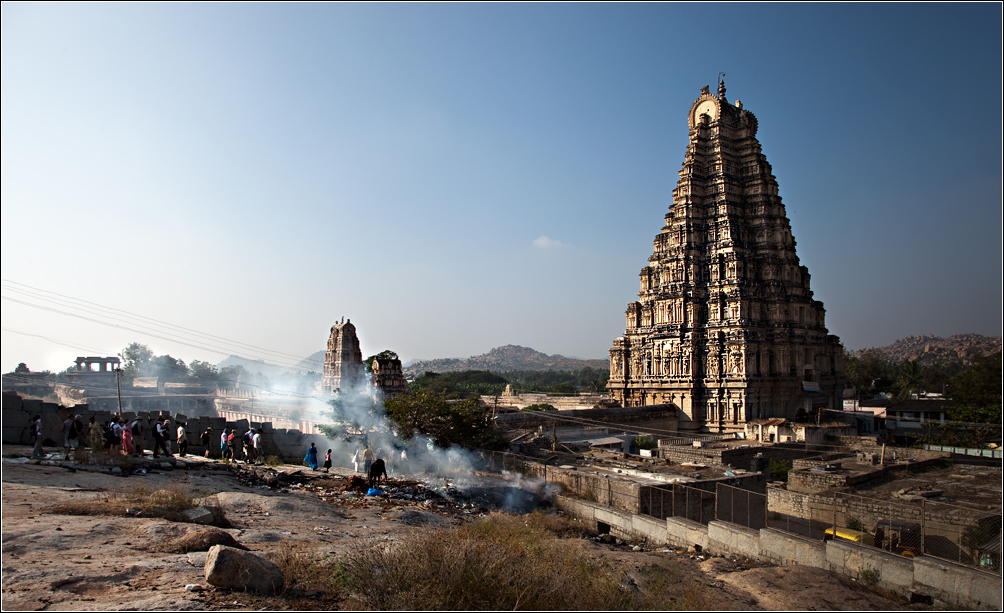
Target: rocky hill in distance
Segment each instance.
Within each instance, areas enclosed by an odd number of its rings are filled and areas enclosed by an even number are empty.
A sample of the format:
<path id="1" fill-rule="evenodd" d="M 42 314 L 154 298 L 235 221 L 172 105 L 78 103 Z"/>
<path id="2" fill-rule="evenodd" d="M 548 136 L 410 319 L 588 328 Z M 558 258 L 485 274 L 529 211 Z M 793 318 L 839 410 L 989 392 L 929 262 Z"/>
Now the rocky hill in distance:
<path id="1" fill-rule="evenodd" d="M 421 361 L 404 368 L 404 374 L 418 376 L 428 371 L 440 373 L 455 372 L 470 370 L 489 370 L 493 372 L 500 372 L 520 370 L 544 371 L 548 370 L 575 371 L 587 367 L 598 369 L 609 369 L 609 360 L 585 360 L 569 358 L 559 355 L 548 355 L 530 348 L 514 345 L 493 348 L 488 353 L 462 360 L 449 358 Z"/>
<path id="2" fill-rule="evenodd" d="M 891 345 L 874 349 L 881 352 L 891 361 L 900 362 L 905 360 L 918 361 L 924 365 L 946 364 L 960 360 L 965 364 L 970 364 L 974 355 L 987 355 L 1002 351 L 1002 336 L 987 336 L 971 334 L 959 334 L 944 338 L 931 335 L 912 336 L 897 340 Z M 860 350 L 851 353 L 859 358 L 866 350 Z"/>

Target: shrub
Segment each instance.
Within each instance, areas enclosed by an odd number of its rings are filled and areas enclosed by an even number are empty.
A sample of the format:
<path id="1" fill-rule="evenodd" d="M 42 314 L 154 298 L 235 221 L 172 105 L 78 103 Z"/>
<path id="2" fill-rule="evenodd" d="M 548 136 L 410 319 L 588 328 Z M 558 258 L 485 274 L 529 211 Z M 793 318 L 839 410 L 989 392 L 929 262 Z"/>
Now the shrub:
<path id="1" fill-rule="evenodd" d="M 524 412 L 545 411 L 556 411 L 557 409 L 553 405 L 545 403 L 540 404 L 535 404 L 525 407 L 520 410 Z"/>
<path id="2" fill-rule="evenodd" d="M 853 517 L 848 517 L 846 521 L 846 527 L 851 530 L 854 530 L 860 532 L 865 532 L 865 527 L 862 522 L 858 519 Z"/>
<path id="3" fill-rule="evenodd" d="M 868 566 L 868 567 L 859 571 L 858 576 L 859 580 L 865 585 L 870 586 L 876 585 L 880 579 L 880 570 Z"/>
<path id="4" fill-rule="evenodd" d="M 658 444 L 656 439 L 649 435 L 643 435 L 637 436 L 634 440 L 634 444 L 640 449 L 652 449 L 657 448 Z"/>
<path id="5" fill-rule="evenodd" d="M 450 530 L 440 530 L 418 533 L 390 548 L 386 546 L 357 551 L 346 558 L 339 572 L 352 596 L 347 604 L 355 608 L 433 610 L 494 610 L 511 609 L 550 610 L 556 609 L 593 610 L 655 608 L 664 609 L 673 606 L 667 590 L 679 588 L 679 578 L 674 581 L 669 570 L 648 571 L 656 590 L 645 595 L 621 588 L 621 573 L 602 560 L 586 559 L 555 538 L 551 528 L 570 529 L 557 518 L 543 514 L 516 516 L 494 513 L 482 521 Z M 695 600 L 683 594 L 687 605 L 696 604 Z"/>
<path id="6" fill-rule="evenodd" d="M 152 492 L 142 486 L 100 494 L 91 501 L 74 501 L 55 505 L 47 511 L 54 514 L 83 515 L 126 515 L 129 508 L 132 513 L 142 513 L 148 516 L 158 515 L 173 521 L 188 521 L 183 512 L 198 506 L 190 489 L 182 484 L 172 484 L 166 488 Z"/>
<path id="7" fill-rule="evenodd" d="M 789 468 L 787 463 L 783 461 L 770 460 L 769 469 L 770 478 L 774 480 L 784 481 L 787 482 L 788 478 Z"/>
<path id="8" fill-rule="evenodd" d="M 283 463 L 281 459 L 276 455 L 270 455 L 265 457 L 263 461 L 264 465 L 269 466 L 281 466 Z"/>

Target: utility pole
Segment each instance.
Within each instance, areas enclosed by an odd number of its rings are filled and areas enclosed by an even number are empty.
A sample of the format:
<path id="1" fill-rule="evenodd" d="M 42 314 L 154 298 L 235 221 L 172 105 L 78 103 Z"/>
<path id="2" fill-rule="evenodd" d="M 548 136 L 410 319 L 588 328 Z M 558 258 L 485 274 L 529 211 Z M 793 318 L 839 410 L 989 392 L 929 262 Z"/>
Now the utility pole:
<path id="1" fill-rule="evenodd" d="M 118 403 L 118 412 L 120 416 L 122 413 L 122 408 L 121 387 L 120 382 L 121 372 L 121 368 L 115 368 Z"/>

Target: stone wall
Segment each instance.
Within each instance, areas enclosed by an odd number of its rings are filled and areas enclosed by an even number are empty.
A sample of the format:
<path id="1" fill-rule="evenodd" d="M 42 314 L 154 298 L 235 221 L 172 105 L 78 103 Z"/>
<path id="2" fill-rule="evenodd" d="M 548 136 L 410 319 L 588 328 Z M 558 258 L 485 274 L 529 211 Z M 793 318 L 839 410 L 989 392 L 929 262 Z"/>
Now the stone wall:
<path id="1" fill-rule="evenodd" d="M 606 477 L 591 473 L 549 466 L 527 461 L 524 465 L 524 473 L 529 476 L 542 478 L 546 481 L 560 484 L 566 493 L 586 500 L 600 503 L 612 508 L 635 513 L 639 513 L 639 493 L 643 486 L 632 480 L 616 477 Z"/>
<path id="2" fill-rule="evenodd" d="M 247 420 L 229 421 L 223 418 L 205 415 L 190 417 L 182 413 L 173 413 L 166 411 L 127 411 L 120 415 L 130 422 L 138 416 L 144 421 L 143 449 L 150 451 L 153 447 L 153 423 L 162 416 L 170 420 L 172 438 L 179 422 L 185 423 L 189 454 L 202 455 L 205 450 L 201 441 L 201 435 L 208 427 L 213 427 L 213 436 L 210 442 L 210 457 L 220 457 L 220 435 L 223 430 L 236 430 L 239 436 L 252 427 L 262 430 L 264 453 L 295 461 L 300 459 L 313 439 L 319 435 L 305 433 L 295 429 L 273 429 L 271 422 L 260 423 Z M 4 391 L 2 401 L 2 440 L 3 444 L 27 445 L 30 437 L 30 418 L 38 414 L 42 419 L 43 440 L 48 440 L 47 447 L 63 448 L 62 424 L 68 416 L 80 414 L 82 422 L 87 425 L 93 415 L 99 427 L 111 419 L 115 413 L 80 404 L 68 408 L 34 399 L 23 399 L 16 393 Z M 177 452 L 177 443 L 172 441 L 171 452 Z"/>
<path id="3" fill-rule="evenodd" d="M 673 447 L 659 447 L 657 451 L 659 457 L 680 463 L 699 463 L 715 465 L 728 466 L 732 468 L 749 470 L 753 459 L 757 454 L 761 454 L 769 460 L 782 461 L 789 463 L 798 458 L 803 458 L 808 455 L 817 455 L 818 451 L 809 450 L 803 445 L 780 445 L 760 446 L 754 445 L 728 448 L 724 449 L 688 447 L 683 446 Z"/>
<path id="4" fill-rule="evenodd" d="M 813 466 L 824 463 L 842 465 L 842 462 L 822 459 L 796 461 L 796 468 L 790 471 L 788 477 L 788 486 L 790 490 L 810 493 L 828 489 L 859 485 L 875 479 L 882 478 L 899 471 L 916 469 L 939 464 L 949 457 L 948 453 L 923 450 L 902 450 L 914 452 L 919 451 L 927 454 L 928 458 L 910 462 L 903 462 L 904 456 L 900 456 L 900 462 L 895 464 L 889 463 L 869 469 L 859 470 L 853 472 L 843 469 L 839 472 L 825 472 L 799 467 L 808 464 Z M 864 465 L 854 464 L 859 468 Z"/>
<path id="5" fill-rule="evenodd" d="M 481 401 L 485 406 L 492 407 L 515 409 L 519 410 L 535 404 L 549 404 L 560 410 L 578 410 L 608 408 L 619 407 L 608 395 L 553 396 L 543 393 L 523 393 L 512 395 L 481 395 Z"/>

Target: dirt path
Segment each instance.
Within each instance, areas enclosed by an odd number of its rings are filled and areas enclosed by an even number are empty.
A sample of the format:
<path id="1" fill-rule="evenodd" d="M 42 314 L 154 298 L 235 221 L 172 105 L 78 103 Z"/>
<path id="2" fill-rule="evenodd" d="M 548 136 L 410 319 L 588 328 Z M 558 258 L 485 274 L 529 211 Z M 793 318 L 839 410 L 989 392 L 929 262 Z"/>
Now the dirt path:
<path id="1" fill-rule="evenodd" d="M 405 538 L 414 531 L 453 526 L 475 519 L 485 510 L 474 503 L 446 504 L 435 497 L 412 496 L 386 500 L 339 492 L 346 480 L 340 472 L 321 479 L 317 473 L 308 474 L 309 482 L 288 484 L 276 491 L 260 485 L 240 483 L 228 470 L 190 470 L 157 471 L 126 477 L 4 461 L 2 475 L 2 603 L 4 609 L 39 610 L 190 610 L 304 606 L 302 602 L 267 601 L 210 587 L 204 580 L 205 553 L 165 553 L 166 543 L 202 526 L 150 517 L 51 514 L 46 510 L 59 503 L 89 501 L 140 488 L 151 492 L 181 484 L 201 493 L 216 494 L 232 526 L 226 531 L 252 551 L 266 554 L 293 543 L 322 555 L 339 555 L 367 545 Z M 654 564 L 671 565 L 680 581 L 694 587 L 695 594 L 723 610 L 883 610 L 909 608 L 903 602 L 886 599 L 856 583 L 817 569 L 798 567 L 753 567 L 747 562 L 660 549 L 632 551 L 630 544 L 606 544 L 586 538 L 568 542 L 586 556 L 602 559 L 624 572 L 626 585 L 645 587 L 643 569 Z M 30 449 L 3 447 L 4 457 Z M 200 592 L 185 591 L 189 583 L 208 588 Z M 338 602 L 316 603 L 337 610 Z M 401 486 L 400 492 L 423 490 Z M 393 486 L 408 482 L 391 480 Z"/>

